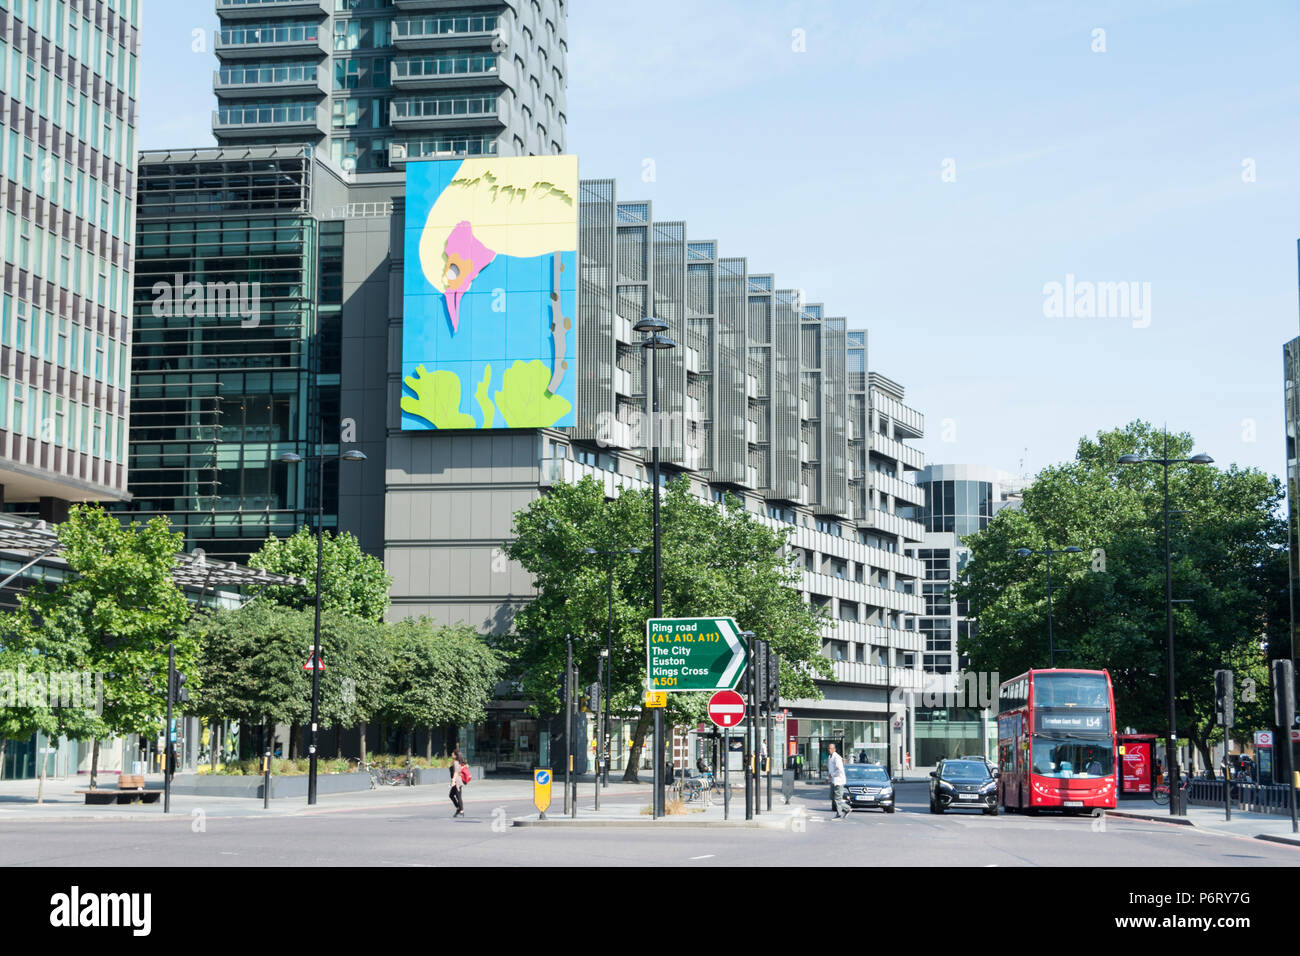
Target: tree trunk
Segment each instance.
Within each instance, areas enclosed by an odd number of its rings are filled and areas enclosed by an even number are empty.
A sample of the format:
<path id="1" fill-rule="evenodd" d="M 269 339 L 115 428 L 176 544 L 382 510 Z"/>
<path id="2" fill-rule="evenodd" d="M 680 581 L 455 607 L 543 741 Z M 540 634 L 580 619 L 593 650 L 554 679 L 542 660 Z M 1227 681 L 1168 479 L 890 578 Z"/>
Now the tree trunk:
<path id="1" fill-rule="evenodd" d="M 220 728 L 218 720 L 215 718 L 209 718 L 209 746 L 210 752 L 209 756 L 210 772 L 215 774 L 217 769 L 219 748 L 220 744 Z"/>
<path id="2" fill-rule="evenodd" d="M 360 758 L 363 762 L 368 759 L 366 746 L 367 728 L 367 723 L 363 721 L 360 725 Z"/>
<path id="3" fill-rule="evenodd" d="M 412 725 L 407 732 L 406 750 L 406 754 L 408 765 L 411 761 L 413 756 L 413 747 L 415 734 L 416 730 L 414 725 Z"/>
<path id="4" fill-rule="evenodd" d="M 1208 739 L 1199 737 L 1193 736 L 1193 742 L 1207 770 L 1207 779 L 1212 780 L 1216 779 L 1213 760 L 1210 749 Z"/>
<path id="5" fill-rule="evenodd" d="M 90 773 L 90 789 L 96 789 L 97 785 L 97 778 L 100 750 L 100 743 L 98 739 L 95 739 L 92 746 L 92 761 Z"/>
<path id="6" fill-rule="evenodd" d="M 432 741 L 434 730 L 433 726 L 428 727 L 426 742 L 426 751 L 425 756 L 427 761 L 432 761 Z M 2 766 L 3 752 L 3 744 L 0 740 L 0 766 Z"/>
<path id="7" fill-rule="evenodd" d="M 4 769 L 5 765 L 4 761 L 5 753 L 7 746 L 7 738 L 0 734 L 0 780 L 4 780 Z"/>
<path id="8" fill-rule="evenodd" d="M 388 736 L 389 730 L 387 721 L 381 721 L 379 728 L 379 738 L 377 742 L 378 753 L 387 753 L 388 743 Z"/>
<path id="9" fill-rule="evenodd" d="M 342 759 L 343 755 L 341 743 L 341 724 L 335 724 L 335 731 L 336 759 Z"/>
<path id="10" fill-rule="evenodd" d="M 623 782 L 639 782 L 638 768 L 646 737 L 652 722 L 652 711 L 648 708 L 643 708 L 638 718 L 628 755 L 627 762 L 623 777 Z"/>
<path id="11" fill-rule="evenodd" d="M 291 723 L 289 726 L 289 733 L 288 758 L 294 760 L 298 760 L 298 743 L 300 734 L 298 725 Z"/>
<path id="12" fill-rule="evenodd" d="M 45 779 L 46 755 L 41 752 L 41 748 L 39 747 L 40 739 L 38 734 L 36 741 L 37 757 L 39 761 L 39 772 L 37 802 L 39 804 L 43 804 L 43 791 Z M 93 782 L 91 787 L 93 790 Z"/>

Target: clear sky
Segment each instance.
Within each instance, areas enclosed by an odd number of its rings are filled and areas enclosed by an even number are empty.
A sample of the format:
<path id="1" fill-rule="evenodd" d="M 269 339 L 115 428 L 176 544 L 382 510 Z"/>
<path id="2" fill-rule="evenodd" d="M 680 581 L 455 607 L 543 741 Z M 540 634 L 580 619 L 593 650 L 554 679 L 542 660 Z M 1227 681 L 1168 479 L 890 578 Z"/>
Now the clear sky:
<path id="1" fill-rule="evenodd" d="M 657 218 L 686 220 L 689 238 L 718 239 L 721 255 L 736 255 L 869 333 L 869 366 L 905 385 L 908 402 L 928 417 L 924 453 L 933 462 L 978 462 L 1029 473 L 1072 456 L 1078 437 L 1142 418 L 1192 432 L 1217 462 L 1284 470 L 1281 345 L 1300 333 L 1296 270 L 1300 214 L 1300 75 L 1296 50 L 1300 11 L 1290 0 L 1251 3 L 1172 0 L 881 2 L 874 0 L 573 0 L 569 17 L 568 145 L 586 178 L 616 178 L 619 198 L 652 200 Z M 211 145 L 213 55 L 210 31 L 199 53 L 193 31 L 216 26 L 209 0 L 151 0 L 144 13 L 140 143 L 142 148 Z M 1051 314 L 1050 282 L 1078 297 L 1102 283 L 1134 283 L 1127 315 L 1089 317 L 1080 298 Z"/>

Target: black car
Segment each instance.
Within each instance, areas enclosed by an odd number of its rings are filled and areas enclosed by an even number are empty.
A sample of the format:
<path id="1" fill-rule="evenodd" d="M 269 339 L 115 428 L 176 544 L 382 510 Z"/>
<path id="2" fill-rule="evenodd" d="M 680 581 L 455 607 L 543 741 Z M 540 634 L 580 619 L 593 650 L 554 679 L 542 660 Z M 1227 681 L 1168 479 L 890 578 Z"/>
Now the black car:
<path id="1" fill-rule="evenodd" d="M 844 770 L 846 775 L 845 798 L 851 807 L 880 808 L 889 814 L 895 811 L 893 784 L 885 767 L 878 764 L 845 763 Z"/>
<path id="2" fill-rule="evenodd" d="M 981 759 L 950 759 L 941 761 L 935 771 L 930 773 L 930 813 L 941 813 L 949 809 L 979 809 L 989 815 L 996 815 L 998 811 L 996 782 L 985 761 Z"/>

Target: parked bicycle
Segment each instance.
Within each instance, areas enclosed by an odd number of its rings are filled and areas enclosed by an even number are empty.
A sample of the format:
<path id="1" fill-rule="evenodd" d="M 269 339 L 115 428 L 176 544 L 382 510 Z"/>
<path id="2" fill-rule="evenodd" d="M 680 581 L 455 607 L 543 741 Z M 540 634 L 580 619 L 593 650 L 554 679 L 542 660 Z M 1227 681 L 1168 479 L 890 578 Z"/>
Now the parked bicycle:
<path id="1" fill-rule="evenodd" d="M 376 766 L 360 758 L 353 758 L 359 771 L 368 773 L 370 777 L 370 789 L 374 790 L 379 786 L 398 786 L 402 785 L 413 786 L 416 781 L 416 768 L 409 764 L 404 768 L 388 768 Z"/>

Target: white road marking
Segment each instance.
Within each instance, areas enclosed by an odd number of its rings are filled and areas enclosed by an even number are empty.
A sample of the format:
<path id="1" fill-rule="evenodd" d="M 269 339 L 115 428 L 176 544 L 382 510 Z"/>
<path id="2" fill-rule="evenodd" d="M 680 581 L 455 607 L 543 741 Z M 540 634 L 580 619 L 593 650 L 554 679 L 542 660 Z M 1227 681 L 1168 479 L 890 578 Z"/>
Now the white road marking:
<path id="1" fill-rule="evenodd" d="M 700 860 L 709 858 L 713 858 L 716 854 L 704 854 L 706 855 L 697 856 L 689 858 L 691 860 Z"/>

